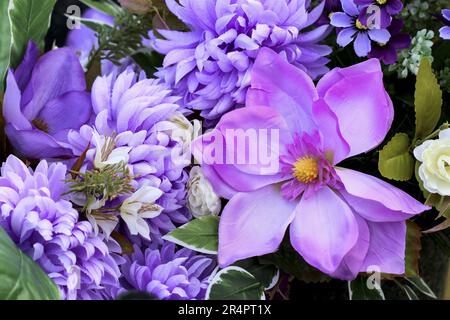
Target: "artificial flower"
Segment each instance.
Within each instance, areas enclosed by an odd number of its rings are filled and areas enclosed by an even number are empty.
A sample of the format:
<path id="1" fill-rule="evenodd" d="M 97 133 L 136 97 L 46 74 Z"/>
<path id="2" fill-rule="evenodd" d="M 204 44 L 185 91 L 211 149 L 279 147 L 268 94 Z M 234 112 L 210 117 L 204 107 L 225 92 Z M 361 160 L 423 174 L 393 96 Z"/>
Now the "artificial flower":
<path id="1" fill-rule="evenodd" d="M 142 251 L 139 247 L 135 246 L 133 254 L 127 258 L 127 262 L 120 267 L 125 279 L 125 283 L 122 289 L 117 291 L 118 296 L 128 290 L 137 290 L 147 292 L 159 300 L 183 300 L 204 299 L 209 278 L 215 266 L 212 258 L 200 254 L 196 254 L 192 251 L 186 248 L 176 251 L 174 244 L 166 243 L 159 249 L 148 248 Z"/>
<path id="2" fill-rule="evenodd" d="M 380 27 L 385 28 L 389 26 L 391 22 L 393 16 L 399 14 L 403 8 L 403 4 L 401 0 L 354 0 L 355 4 L 362 7 L 361 14 L 361 20 L 365 25 L 369 16 L 371 15 L 378 14 L 380 16 L 375 19 L 379 19 Z M 380 10 L 376 12 L 373 12 L 376 7 Z"/>
<path id="3" fill-rule="evenodd" d="M 86 84 L 83 70 L 77 57 L 71 49 L 63 48 L 50 51 L 39 58 L 39 51 L 34 44 L 30 42 L 22 62 L 15 71 L 8 70 L 7 83 L 3 106 L 3 114 L 6 123 L 5 130 L 9 140 L 18 153 L 26 157 L 33 159 L 68 157 L 72 155 L 70 147 L 67 143 L 67 133 L 72 129 L 78 129 L 90 119 L 92 109 L 89 94 L 85 92 Z"/>
<path id="4" fill-rule="evenodd" d="M 325 273 L 340 279 L 354 279 L 359 272 L 366 272 L 374 264 L 382 273 L 401 274 L 405 271 L 405 256 L 406 220 L 429 208 L 402 191 L 375 177 L 338 166 L 345 159 L 371 150 L 382 142 L 391 126 L 394 111 L 392 103 L 383 85 L 383 76 L 379 61 L 374 59 L 346 68 L 336 68 L 324 76 L 316 87 L 307 74 L 285 62 L 269 48 L 260 52 L 252 73 L 252 87 L 248 93 L 246 107 L 230 112 L 222 117 L 215 129 L 194 142 L 194 154 L 217 193 L 230 199 L 223 210 L 220 221 L 218 259 L 222 268 L 244 258 L 267 254 L 277 250 L 289 225 L 291 244 L 308 263 Z M 259 155 L 270 155 L 270 161 L 227 161 L 235 156 L 254 154 L 255 143 Z M 229 134 L 236 131 L 246 133 L 249 143 L 235 146 L 236 136 Z M 275 132 L 266 138 L 267 132 Z"/>
<path id="5" fill-rule="evenodd" d="M 140 235 L 150 241 L 150 231 L 149 226 L 145 219 L 151 219 L 157 217 L 162 212 L 163 208 L 155 203 L 162 195 L 162 191 L 154 187 L 144 186 L 139 189 L 130 196 L 124 200 L 120 208 L 120 214 L 128 228 L 131 235 Z"/>
<path id="6" fill-rule="evenodd" d="M 68 136 L 71 147 L 75 156 L 79 157 L 87 150 L 85 160 L 81 170 L 91 170 L 99 164 L 123 162 L 132 178 L 131 184 L 135 191 L 145 186 L 158 188 L 162 192 L 162 196 L 157 200 L 157 204 L 165 209 L 161 214 L 151 219 L 146 219 L 149 224 L 152 240 L 158 241 L 161 236 L 174 228 L 178 224 L 185 224 L 191 216 L 183 208 L 185 201 L 185 184 L 189 175 L 185 172 L 186 162 L 180 163 L 172 159 L 172 154 L 182 154 L 184 147 L 183 143 L 173 140 L 169 132 L 162 130 L 155 130 L 159 123 L 171 119 L 180 108 L 177 103 L 180 98 L 172 95 L 170 88 L 154 79 L 145 79 L 143 74 L 139 75 L 129 68 L 117 75 L 113 73 L 97 78 L 93 84 L 91 96 L 94 117 L 93 121 L 83 126 L 78 130 L 72 130 Z M 123 195 L 115 200 L 109 207 L 114 207 L 130 195 Z M 116 210 L 115 215 L 120 215 Z"/>
<path id="7" fill-rule="evenodd" d="M 165 39 L 155 39 L 154 48 L 165 56 L 163 66 L 156 75 L 162 79 L 175 89 L 175 93 L 183 97 L 185 105 L 191 109 L 200 110 L 202 117 L 213 120 L 244 102 L 246 93 L 250 83 L 250 74 L 256 55 L 262 47 L 269 47 L 276 51 L 286 60 L 315 77 L 323 74 L 328 70 L 325 65 L 329 60 L 324 57 L 332 51 L 329 46 L 319 44 L 328 34 L 329 28 L 326 24 L 307 31 L 305 29 L 312 26 L 321 15 L 324 3 L 311 10 L 309 1 L 292 1 L 288 0 L 266 1 L 245 0 L 241 1 L 219 0 L 184 0 L 179 3 L 174 0 L 166 0 L 167 8 L 190 28 L 189 32 L 157 30 Z"/>
<path id="8" fill-rule="evenodd" d="M 441 38 L 445 40 L 450 40 L 450 9 L 445 9 L 443 10 L 442 11 L 442 15 L 445 20 L 446 26 L 443 27 L 439 30 Z"/>
<path id="9" fill-rule="evenodd" d="M 450 129 L 445 129 L 439 133 L 439 138 L 434 140 L 427 140 L 419 146 L 414 149 L 415 158 L 421 163 L 419 167 L 418 174 L 422 182 L 425 189 L 431 193 L 436 193 L 442 196 L 450 196 L 450 174 L 447 169 L 450 164 L 450 158 L 449 154 L 450 150 Z"/>
<path id="10" fill-rule="evenodd" d="M 391 37 L 388 30 L 384 28 L 376 28 L 370 29 L 359 20 L 360 12 L 353 0 L 341 0 L 341 2 L 344 12 L 336 12 L 331 14 L 331 25 L 342 29 L 339 32 L 337 38 L 337 42 L 340 46 L 345 47 L 353 41 L 354 41 L 353 46 L 356 54 L 360 57 L 365 57 L 371 50 L 371 42 L 374 41 L 380 43 L 387 43 Z"/>
<path id="11" fill-rule="evenodd" d="M 411 44 L 411 38 L 408 34 L 400 32 L 403 26 L 403 21 L 398 19 L 393 19 L 390 26 L 387 29 L 391 35 L 391 37 L 387 43 L 374 43 L 370 52 L 368 55 L 369 58 L 378 58 L 386 64 L 393 64 L 397 62 L 397 51 L 408 48 Z"/>
<path id="12" fill-rule="evenodd" d="M 190 211 L 194 217 L 200 217 L 208 215 L 219 215 L 221 208 L 221 203 L 220 199 L 214 191 L 211 185 L 204 175 L 200 166 L 194 166 L 190 172 L 190 176 L 189 180 L 187 184 L 187 205 Z"/>
<path id="13" fill-rule="evenodd" d="M 50 165 L 45 161 L 41 161 L 34 171 L 30 170 L 16 156 L 9 156 L 1 168 L 0 191 L 1 196 L 0 203 L 1 210 L 0 219 L 0 226 L 4 228 L 18 247 L 39 264 L 42 268 L 59 287 L 62 299 L 97 299 L 109 296 L 106 287 L 118 287 L 121 274 L 118 265 L 124 261 L 116 254 L 121 252 L 119 245 L 113 241 L 105 242 L 101 236 L 95 236 L 89 222 L 79 220 L 79 214 L 64 195 L 69 190 L 65 182 L 67 171 L 63 164 L 55 163 Z"/>

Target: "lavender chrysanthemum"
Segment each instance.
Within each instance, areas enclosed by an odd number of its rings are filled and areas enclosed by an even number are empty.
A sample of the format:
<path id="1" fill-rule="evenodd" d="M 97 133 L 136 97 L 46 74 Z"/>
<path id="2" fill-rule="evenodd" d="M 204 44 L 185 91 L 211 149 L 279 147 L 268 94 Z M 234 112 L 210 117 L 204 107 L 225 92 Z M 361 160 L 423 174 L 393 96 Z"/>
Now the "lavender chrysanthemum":
<path id="1" fill-rule="evenodd" d="M 163 30 L 158 31 L 165 39 L 155 39 L 154 46 L 157 51 L 166 55 L 163 66 L 157 75 L 175 88 L 175 92 L 184 97 L 184 104 L 191 109 L 200 110 L 203 117 L 209 120 L 216 119 L 231 109 L 244 103 L 246 93 L 250 83 L 250 73 L 259 50 L 264 47 L 271 48 L 292 64 L 305 71 L 314 78 L 325 73 L 328 59 L 324 57 L 332 51 L 329 46 L 317 44 L 328 35 L 329 25 L 324 25 L 306 30 L 319 19 L 324 7 L 324 2 L 310 11 L 311 0 L 208 0 L 204 1 L 190 0 L 181 0 L 179 4 L 174 0 L 166 0 L 167 5 L 172 12 L 190 28 L 190 32 L 183 32 Z"/>
<path id="2" fill-rule="evenodd" d="M 51 164 L 49 167 L 46 161 L 41 161 L 34 172 L 30 170 L 15 156 L 10 156 L 1 168 L 0 191 L 0 204 L 1 208 L 0 221 L 0 226 L 4 228 L 19 248 L 36 261 L 49 276 L 59 287 L 63 299 L 96 299 L 109 296 L 105 288 L 118 287 L 120 274 L 118 264 L 123 259 L 113 252 L 120 252 L 120 247 L 113 240 L 106 244 L 101 236 L 97 237 L 93 235 L 92 226 L 86 221 L 79 221 L 78 213 L 62 195 L 68 190 L 65 183 L 66 175 L 66 167 L 62 164 Z"/>
<path id="3" fill-rule="evenodd" d="M 134 252 L 121 267 L 126 282 L 123 289 L 118 290 L 118 294 L 124 293 L 128 290 L 135 290 L 144 291 L 149 293 L 156 298 L 162 300 L 184 300 L 203 299 L 205 295 L 211 273 L 214 270 L 215 264 L 211 258 L 203 255 L 197 254 L 186 248 L 176 251 L 174 244 L 164 243 L 160 250 L 148 248 L 143 252 L 136 246 Z"/>
<path id="4" fill-rule="evenodd" d="M 188 165 L 177 157 L 185 151 L 185 146 L 178 141 L 173 140 L 169 132 L 158 129 L 158 124 L 169 119 L 174 116 L 179 108 L 178 102 L 179 98 L 171 95 L 171 90 L 157 80 L 137 76 L 130 68 L 117 76 L 113 73 L 107 76 L 97 78 L 92 88 L 92 99 L 94 119 L 93 123 L 84 126 L 78 131 L 70 131 L 68 138 L 75 155 L 80 156 L 89 145 L 91 149 L 87 152 L 84 170 L 92 169 L 98 155 L 96 149 L 111 148 L 110 155 L 121 154 L 133 179 L 131 183 L 135 190 L 146 187 L 154 187 L 161 191 L 156 204 L 163 208 L 163 212 L 155 217 L 147 219 L 150 229 L 150 239 L 156 240 L 179 224 L 185 224 L 190 217 L 187 211 L 183 209 L 185 194 L 185 184 L 188 178 L 184 168 Z M 112 146 L 99 145 L 99 140 L 94 136 L 101 136 L 103 142 L 107 139 L 113 142 Z M 127 194 L 117 200 L 121 202 L 131 195 Z M 118 216 L 119 212 L 113 214 Z"/>

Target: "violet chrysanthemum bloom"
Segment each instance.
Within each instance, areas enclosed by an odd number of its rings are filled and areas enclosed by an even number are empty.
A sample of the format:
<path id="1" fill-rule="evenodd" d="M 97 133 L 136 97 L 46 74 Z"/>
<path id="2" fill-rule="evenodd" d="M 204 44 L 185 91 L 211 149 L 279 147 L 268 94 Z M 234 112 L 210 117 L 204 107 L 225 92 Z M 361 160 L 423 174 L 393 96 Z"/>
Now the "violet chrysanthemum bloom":
<path id="1" fill-rule="evenodd" d="M 147 292 L 159 300 L 193 300 L 204 299 L 208 284 L 209 278 L 215 267 L 215 264 L 211 258 L 194 252 L 185 248 L 176 251 L 174 244 L 165 242 L 160 249 L 154 249 L 148 248 L 143 252 L 135 245 L 133 255 L 126 258 L 127 262 L 122 265 L 121 268 L 125 280 L 124 288 L 117 291 L 118 296 L 128 290 L 135 290 Z"/>
<path id="2" fill-rule="evenodd" d="M 112 146 L 98 145 L 99 142 L 109 140 L 114 142 L 110 151 L 110 155 L 123 154 L 116 159 L 125 161 L 133 179 L 132 185 L 136 191 L 145 186 L 157 188 L 162 192 L 156 203 L 165 210 L 159 215 L 149 220 L 151 236 L 152 240 L 156 240 L 177 225 L 186 223 L 190 217 L 187 211 L 182 208 L 185 202 L 185 186 L 188 176 L 184 169 L 187 165 L 186 161 L 176 157 L 184 154 L 185 146 L 171 138 L 169 133 L 158 129 L 158 123 L 171 119 L 179 108 L 177 103 L 179 97 L 172 96 L 169 88 L 155 79 L 144 79 L 135 74 L 130 68 L 117 76 L 113 73 L 107 76 L 98 77 L 95 81 L 92 88 L 92 100 L 94 119 L 92 124 L 85 125 L 78 131 L 72 130 L 68 136 L 75 155 L 80 156 L 89 145 L 91 147 L 86 156 L 84 169 L 93 169 L 98 150 L 107 149 Z M 121 201 L 130 196 L 125 194 Z M 104 139 L 96 139 L 97 135 Z"/>
<path id="3" fill-rule="evenodd" d="M 337 166 L 345 159 L 372 149 L 381 144 L 393 121 L 393 105 L 383 85 L 383 74 L 378 60 L 374 59 L 346 68 L 333 70 L 324 76 L 315 88 L 313 82 L 305 73 L 290 65 L 269 49 L 265 49 L 260 52 L 252 72 L 252 87 L 248 93 L 246 107 L 225 114 L 214 130 L 194 141 L 194 154 L 217 193 L 230 199 L 220 218 L 218 259 L 222 267 L 241 259 L 270 253 L 277 250 L 289 225 L 291 244 L 307 262 L 323 272 L 340 279 L 354 279 L 359 272 L 366 272 L 370 266 L 376 265 L 382 273 L 402 274 L 404 270 L 406 227 L 405 220 L 429 209 L 402 191 L 375 177 Z M 257 159 L 242 161 L 242 155 L 260 155 Z M 238 140 L 250 141 L 248 143 L 235 145 Z M 236 155 L 240 161 L 231 161 Z"/>
<path id="4" fill-rule="evenodd" d="M 331 19 L 331 25 L 343 29 L 338 33 L 337 42 L 340 46 L 345 47 L 354 40 L 354 50 L 358 57 L 365 57 L 371 50 L 371 40 L 380 43 L 386 43 L 389 41 L 390 35 L 388 31 L 384 28 L 376 29 L 370 29 L 360 21 L 359 17 L 360 15 L 360 11 L 354 2 L 354 0 L 341 0 L 341 2 L 344 12 L 337 12 L 332 14 Z"/>
<path id="5" fill-rule="evenodd" d="M 0 204 L 1 208 L 0 221 L 0 226 L 4 228 L 18 247 L 35 260 L 58 286 L 63 299 L 95 299 L 107 296 L 106 288 L 118 287 L 119 283 L 120 272 L 118 266 L 120 259 L 113 251 L 120 252 L 120 247 L 112 241 L 109 247 L 101 237 L 94 237 L 90 223 L 86 221 L 79 221 L 79 215 L 70 202 L 65 199 L 63 195 L 67 190 L 65 182 L 67 172 L 65 166 L 61 163 L 48 165 L 46 161 L 41 161 L 34 172 L 29 169 L 17 158 L 10 155 L 1 168 L 0 191 Z"/>
<path id="6" fill-rule="evenodd" d="M 324 3 L 309 12 L 310 0 L 182 0 L 179 5 L 176 0 L 166 0 L 167 5 L 172 12 L 189 27 L 191 31 L 185 32 L 162 30 L 157 31 L 167 40 L 154 40 L 154 48 L 165 56 L 163 68 L 156 74 L 175 89 L 176 94 L 183 96 L 185 105 L 189 108 L 201 111 L 201 115 L 207 119 L 216 119 L 233 108 L 244 103 L 246 92 L 250 83 L 250 72 L 258 51 L 264 47 L 272 48 L 293 65 L 305 71 L 315 78 L 328 70 L 325 65 L 329 61 L 324 57 L 332 51 L 328 46 L 317 44 L 328 35 L 329 25 L 324 25 L 306 31 L 321 15 Z"/>
<path id="7" fill-rule="evenodd" d="M 30 41 L 22 63 L 15 71 L 8 71 L 6 90 L 3 105 L 3 114 L 6 123 L 5 130 L 10 141 L 14 148 L 23 156 L 34 159 L 66 157 L 73 155 L 67 144 L 67 132 L 71 129 L 79 129 L 90 117 L 92 109 L 89 94 L 85 92 L 86 86 L 84 72 L 77 57 L 71 49 L 64 48 L 51 51 L 39 58 L 39 49 Z"/>
<path id="8" fill-rule="evenodd" d="M 379 17 L 372 16 L 377 20 L 378 20 L 381 27 L 384 28 L 388 27 L 390 24 L 393 16 L 399 14 L 403 8 L 403 4 L 401 0 L 354 0 L 355 4 L 362 7 L 361 12 L 362 14 L 360 18 L 363 24 L 367 24 L 367 20 L 370 16 L 378 13 L 374 11 L 374 8 L 379 8 L 379 13 Z"/>
<path id="9" fill-rule="evenodd" d="M 368 55 L 369 58 L 378 58 L 386 64 L 393 64 L 397 62 L 397 52 L 402 49 L 405 49 L 409 47 L 411 43 L 411 38 L 408 34 L 400 32 L 404 24 L 402 20 L 397 19 L 393 19 L 390 26 L 386 29 L 391 33 L 391 37 L 387 43 L 373 43 L 371 52 Z"/>
<path id="10" fill-rule="evenodd" d="M 450 9 L 443 9 L 442 12 L 443 17 L 446 21 L 445 20 L 446 25 L 439 30 L 441 38 L 445 40 L 450 40 Z"/>

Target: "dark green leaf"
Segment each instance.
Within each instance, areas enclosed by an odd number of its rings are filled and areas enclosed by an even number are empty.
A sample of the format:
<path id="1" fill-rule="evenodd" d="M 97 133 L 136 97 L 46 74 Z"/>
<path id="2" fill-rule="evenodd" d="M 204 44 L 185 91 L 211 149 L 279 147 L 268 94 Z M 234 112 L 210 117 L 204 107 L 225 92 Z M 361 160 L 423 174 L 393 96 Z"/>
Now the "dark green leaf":
<path id="1" fill-rule="evenodd" d="M 441 115 L 442 99 L 442 92 L 431 67 L 431 63 L 429 59 L 425 58 L 421 60 L 421 61 L 416 81 L 415 98 L 416 126 L 416 131 L 415 138 L 422 139 L 424 138 L 434 130 L 437 125 Z"/>
<path id="2" fill-rule="evenodd" d="M 437 299 L 436 295 L 435 294 L 424 281 L 421 277 L 417 276 L 412 276 L 414 277 L 405 277 L 406 280 L 410 283 L 422 293 L 429 297 L 436 299 Z"/>
<path id="3" fill-rule="evenodd" d="M 388 142 L 380 152 L 378 166 L 380 173 L 386 178 L 399 181 L 406 181 L 412 178 L 414 170 L 414 160 L 409 151 L 410 143 L 408 135 L 404 133 L 398 133 Z"/>
<path id="4" fill-rule="evenodd" d="M 42 270 L 38 265 L 20 250 L 16 246 L 2 228 L 0 228 L 0 300 L 56 300 L 60 297 L 58 288 L 50 278 Z"/>
<path id="5" fill-rule="evenodd" d="M 349 296 L 350 300 L 385 300 L 384 294 L 381 288 L 373 284 L 370 279 L 365 277 L 359 276 L 354 280 L 348 283 L 349 291 Z"/>
<path id="6" fill-rule="evenodd" d="M 269 264 L 274 265 L 284 272 L 293 276 L 299 280 L 307 283 L 322 282 L 329 281 L 331 278 L 325 274 L 307 264 L 303 259 L 291 246 L 288 235 L 286 236 L 278 251 L 274 253 L 262 256 L 258 258 L 261 264 Z"/>
<path id="7" fill-rule="evenodd" d="M 79 0 L 83 3 L 89 7 L 95 9 L 104 13 L 111 16 L 116 16 L 118 15 L 122 12 L 122 8 L 111 0 L 100 0 L 102 1 L 95 0 Z"/>
<path id="8" fill-rule="evenodd" d="M 42 50 L 43 48 L 43 43 L 49 27 L 52 13 L 56 0 L 10 0 L 10 5 L 8 13 L 10 22 L 12 39 L 11 37 L 10 65 L 14 68 L 17 67 L 21 60 L 30 40 L 34 41 Z"/>
<path id="9" fill-rule="evenodd" d="M 406 247 L 405 252 L 405 276 L 417 276 L 419 273 L 419 262 L 421 246 L 421 230 L 417 224 L 411 221 L 407 221 Z"/>
<path id="10" fill-rule="evenodd" d="M 211 281 L 206 294 L 206 300 L 260 300 L 264 295 L 263 289 L 259 281 L 251 274 L 247 271 L 239 267 L 231 266 L 218 272 Z"/>
<path id="11" fill-rule="evenodd" d="M 215 216 L 205 216 L 191 221 L 188 223 L 172 231 L 163 237 L 163 239 L 198 252 L 209 254 L 217 254 L 218 242 L 218 235 L 219 217 Z"/>
<path id="12" fill-rule="evenodd" d="M 276 283 L 279 276 L 279 272 L 277 268 L 273 265 L 267 264 L 260 264 L 257 258 L 251 258 L 236 262 L 235 265 L 244 269 L 253 275 L 261 284 L 264 289 L 267 290 L 271 289 Z"/>
<path id="13" fill-rule="evenodd" d="M 8 69 L 10 56 L 10 26 L 8 16 L 8 9 L 9 1 L 5 0 L 1 0 L 0 3 L 0 93 L 4 91 L 4 81 L 7 69 Z"/>

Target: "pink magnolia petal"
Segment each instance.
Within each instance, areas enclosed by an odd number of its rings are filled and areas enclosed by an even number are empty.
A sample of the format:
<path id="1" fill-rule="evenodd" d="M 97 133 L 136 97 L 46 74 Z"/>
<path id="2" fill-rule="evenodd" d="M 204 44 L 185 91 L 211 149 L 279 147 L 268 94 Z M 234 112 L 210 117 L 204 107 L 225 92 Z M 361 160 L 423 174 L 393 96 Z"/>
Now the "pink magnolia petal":
<path id="1" fill-rule="evenodd" d="M 275 251 L 280 244 L 287 228 L 294 216 L 296 202 L 290 202 L 282 197 L 279 191 L 279 187 L 275 185 L 271 185 L 260 189 L 250 193 L 239 193 L 234 196 L 226 206 L 223 211 L 220 221 L 219 230 L 219 243 L 218 258 L 220 266 L 224 267 L 234 262 L 245 258 L 267 254 Z"/>
<path id="2" fill-rule="evenodd" d="M 251 88 L 248 92 L 247 97 L 247 106 L 268 106 L 277 110 L 285 119 L 291 131 L 296 132 L 302 131 L 311 133 L 315 126 L 312 118 L 311 111 L 313 101 L 317 96 L 316 90 L 314 84 L 311 79 L 306 73 L 290 64 L 284 60 L 276 53 L 270 49 L 266 48 L 262 48 L 258 56 L 252 69 Z"/>
<path id="3" fill-rule="evenodd" d="M 378 213 L 370 210 L 380 208 L 367 202 L 358 204 L 350 199 L 350 203 L 355 205 L 355 208 L 363 214 L 369 219 L 379 221 L 395 221 L 404 220 L 413 215 L 419 214 L 431 208 L 422 204 L 403 191 L 383 181 L 372 176 L 348 169 L 337 168 L 336 172 L 344 185 L 347 192 L 354 197 L 360 198 L 379 203 L 389 210 L 379 211 Z M 368 210 L 364 210 L 363 205 L 367 205 Z"/>
<path id="4" fill-rule="evenodd" d="M 309 198 L 303 197 L 300 202 L 295 211 L 295 218 L 290 228 L 290 232 L 291 242 L 293 246 L 302 256 L 308 263 L 325 273 L 330 274 L 335 273 L 345 257 L 355 245 L 357 243 L 359 234 L 357 222 L 351 209 L 334 191 L 327 187 L 323 187 Z"/>
<path id="5" fill-rule="evenodd" d="M 347 68 L 333 70 L 319 81 L 318 88 L 319 96 L 323 98 L 330 108 L 336 115 L 338 119 L 340 129 L 344 138 L 350 146 L 350 150 L 349 157 L 372 149 L 377 146 L 382 142 L 391 126 L 394 112 L 392 103 L 383 85 L 383 74 L 381 70 L 380 64 L 377 59 L 371 59 L 367 61 Z"/>
<path id="6" fill-rule="evenodd" d="M 406 222 L 394 222 L 384 223 L 368 222 L 369 229 L 371 237 L 369 249 L 364 262 L 360 271 L 365 272 L 378 269 L 381 273 L 396 274 L 403 274 L 405 270 L 405 253 L 406 231 Z"/>
<path id="7" fill-rule="evenodd" d="M 318 99 L 320 100 L 315 101 L 313 107 L 313 115 L 318 127 L 321 134 L 323 149 L 326 152 L 333 152 L 333 164 L 336 164 L 346 158 L 350 150 L 348 143 L 344 139 L 340 130 L 338 120 L 336 116 L 330 109 L 323 99 Z"/>
<path id="8" fill-rule="evenodd" d="M 370 234 L 368 226 L 365 220 L 356 214 L 354 216 L 358 224 L 358 228 L 359 234 L 358 240 L 354 247 L 347 253 L 338 269 L 332 274 L 332 277 L 344 280 L 353 280 L 357 276 L 360 271 L 368 251 L 370 239 Z"/>

